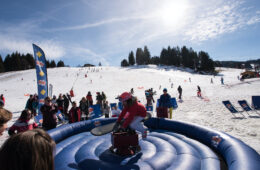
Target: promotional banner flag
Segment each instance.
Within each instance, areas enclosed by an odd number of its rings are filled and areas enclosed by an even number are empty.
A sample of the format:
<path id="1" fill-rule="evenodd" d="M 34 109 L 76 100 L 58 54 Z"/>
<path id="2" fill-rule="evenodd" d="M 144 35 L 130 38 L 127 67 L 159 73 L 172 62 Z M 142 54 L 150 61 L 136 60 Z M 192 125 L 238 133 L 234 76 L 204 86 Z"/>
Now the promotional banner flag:
<path id="1" fill-rule="evenodd" d="M 36 45 L 34 43 L 33 45 L 34 54 L 36 65 L 36 74 L 37 78 L 38 94 L 38 99 L 39 103 L 38 107 L 39 109 L 39 113 L 41 113 L 40 110 L 41 107 L 44 103 L 44 98 L 48 96 L 48 84 L 47 75 L 46 62 L 45 55 L 42 49 Z"/>

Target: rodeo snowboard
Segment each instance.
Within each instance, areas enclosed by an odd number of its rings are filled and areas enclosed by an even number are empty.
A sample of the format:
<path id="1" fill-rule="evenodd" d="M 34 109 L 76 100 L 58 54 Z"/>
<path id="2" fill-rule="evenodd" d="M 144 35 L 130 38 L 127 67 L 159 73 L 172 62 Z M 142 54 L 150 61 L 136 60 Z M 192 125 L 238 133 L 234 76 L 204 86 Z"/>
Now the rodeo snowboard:
<path id="1" fill-rule="evenodd" d="M 99 126 L 94 128 L 90 131 L 92 135 L 97 136 L 101 136 L 106 134 L 112 132 L 116 123 L 117 122 L 112 122 L 114 123 L 110 123 L 105 125 Z M 143 123 L 144 122 L 150 118 L 151 118 L 151 115 L 148 111 L 147 114 L 145 118 L 143 119 Z"/>

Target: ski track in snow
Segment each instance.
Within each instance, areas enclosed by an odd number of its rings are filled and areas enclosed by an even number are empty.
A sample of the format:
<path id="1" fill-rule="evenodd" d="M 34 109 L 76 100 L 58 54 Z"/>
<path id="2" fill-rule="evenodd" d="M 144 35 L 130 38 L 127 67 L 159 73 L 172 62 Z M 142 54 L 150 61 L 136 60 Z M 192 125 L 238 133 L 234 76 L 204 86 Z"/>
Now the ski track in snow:
<path id="1" fill-rule="evenodd" d="M 243 116 L 236 114 L 239 118 L 235 118 L 225 107 L 222 103 L 223 100 L 230 100 L 233 105 L 241 110 L 243 109 L 238 105 L 237 101 L 245 99 L 251 104 L 251 95 L 260 95 L 260 79 L 251 79 L 240 82 L 236 77 L 244 70 L 222 68 L 221 75 L 223 76 L 225 85 L 221 85 L 220 80 L 221 76 L 204 75 L 196 74 L 187 69 L 181 69 L 174 67 L 138 66 L 140 67 L 119 68 L 121 67 L 94 67 L 97 71 L 93 72 L 93 68 L 58 68 L 48 69 L 48 83 L 54 85 L 53 92 L 56 96 L 60 93 L 68 93 L 74 84 L 73 88 L 75 96 L 73 100 L 79 102 L 82 97 L 86 95 L 88 91 L 91 91 L 95 103 L 96 92 L 100 91 L 104 91 L 110 103 L 117 102 L 116 97 L 123 92 L 134 88 L 134 95 L 143 103 L 145 103 L 145 97 L 144 90 L 151 88 L 158 92 L 154 97 L 155 101 L 159 98 L 163 88 L 167 88 L 170 96 L 178 98 L 177 86 L 181 85 L 183 89 L 183 102 L 179 102 L 177 98 L 178 108 L 173 111 L 173 119 L 194 123 L 225 132 L 241 140 L 253 148 L 260 154 L 260 118 L 255 112 L 249 112 L 250 116 L 245 112 L 243 113 L 247 119 L 239 119 Z M 37 93 L 36 76 L 35 69 L 23 71 L 0 74 L 0 93 L 3 93 L 6 99 L 6 104 L 5 108 L 13 112 L 13 118 L 8 124 L 10 127 L 19 116 L 25 105 L 28 98 L 25 94 L 32 94 Z M 0 146 L 9 137 L 6 131 L 0 139 Z M 197 85 L 201 86 L 202 94 L 202 98 L 197 97 Z M 211 78 L 213 79 L 213 84 L 209 83 Z M 173 82 L 173 88 L 170 87 Z M 188 81 L 190 76 L 191 82 Z M 154 111 L 153 115 L 157 115 Z M 87 73 L 87 78 L 84 77 Z"/>

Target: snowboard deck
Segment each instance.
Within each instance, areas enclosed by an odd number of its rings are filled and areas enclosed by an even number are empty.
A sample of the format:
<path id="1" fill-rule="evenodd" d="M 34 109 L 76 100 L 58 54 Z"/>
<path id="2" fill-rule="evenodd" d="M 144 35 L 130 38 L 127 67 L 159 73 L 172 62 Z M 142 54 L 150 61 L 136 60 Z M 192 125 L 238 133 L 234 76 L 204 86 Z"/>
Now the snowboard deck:
<path id="1" fill-rule="evenodd" d="M 114 123 L 111 123 L 104 125 L 99 126 L 94 128 L 90 131 L 92 135 L 97 136 L 101 136 L 106 134 L 112 132 L 114 127 L 116 123 L 117 122 L 112 122 Z M 147 112 L 147 114 L 145 118 L 143 120 L 144 122 L 150 118 L 151 118 L 151 113 Z"/>

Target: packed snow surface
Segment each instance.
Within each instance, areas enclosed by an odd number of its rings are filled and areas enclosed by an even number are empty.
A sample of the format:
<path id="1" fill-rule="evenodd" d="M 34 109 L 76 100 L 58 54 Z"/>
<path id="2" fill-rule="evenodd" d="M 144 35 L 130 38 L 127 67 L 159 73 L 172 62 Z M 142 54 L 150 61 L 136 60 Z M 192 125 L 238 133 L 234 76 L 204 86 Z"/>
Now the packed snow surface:
<path id="1" fill-rule="evenodd" d="M 151 65 L 147 66 L 139 66 L 123 68 L 117 67 L 103 67 L 75 68 L 69 67 L 48 69 L 48 83 L 53 85 L 53 94 L 57 96 L 61 93 L 67 93 L 73 88 L 75 96 L 72 101 L 79 102 L 83 96 L 86 96 L 87 92 L 91 91 L 95 103 L 96 92 L 100 92 L 104 91 L 109 102 L 119 102 L 115 98 L 123 92 L 128 91 L 132 88 L 134 89 L 134 95 L 144 104 L 146 103 L 144 90 L 151 88 L 158 93 L 154 96 L 155 100 L 161 96 L 163 88 L 167 88 L 170 95 L 177 98 L 178 108 L 173 111 L 173 119 L 194 123 L 225 132 L 241 140 L 253 148 L 260 154 L 260 111 L 256 112 L 241 112 L 245 115 L 245 119 L 240 113 L 233 116 L 221 102 L 225 100 L 230 100 L 232 104 L 240 110 L 242 110 L 236 101 L 246 99 L 251 106 L 251 97 L 254 95 L 260 95 L 260 79 L 258 78 L 241 81 L 237 77 L 245 70 L 238 69 L 216 68 L 220 71 L 217 76 L 197 74 L 188 69 L 184 69 L 173 67 L 159 67 Z M 0 93 L 5 95 L 6 101 L 5 108 L 13 112 L 13 118 L 8 124 L 10 127 L 18 117 L 25 106 L 29 94 L 37 94 L 36 75 L 35 69 L 16 72 L 11 72 L 0 74 Z M 183 99 L 179 101 L 177 87 L 181 85 L 183 92 Z M 6 131 L 0 139 L 0 145 L 9 137 Z M 202 98 L 197 97 L 197 88 L 198 84 L 201 88 L 202 92 Z M 220 78 L 224 77 L 224 85 L 221 84 Z M 157 115 L 154 111 L 153 116 Z M 211 77 L 213 81 L 211 84 Z"/>

